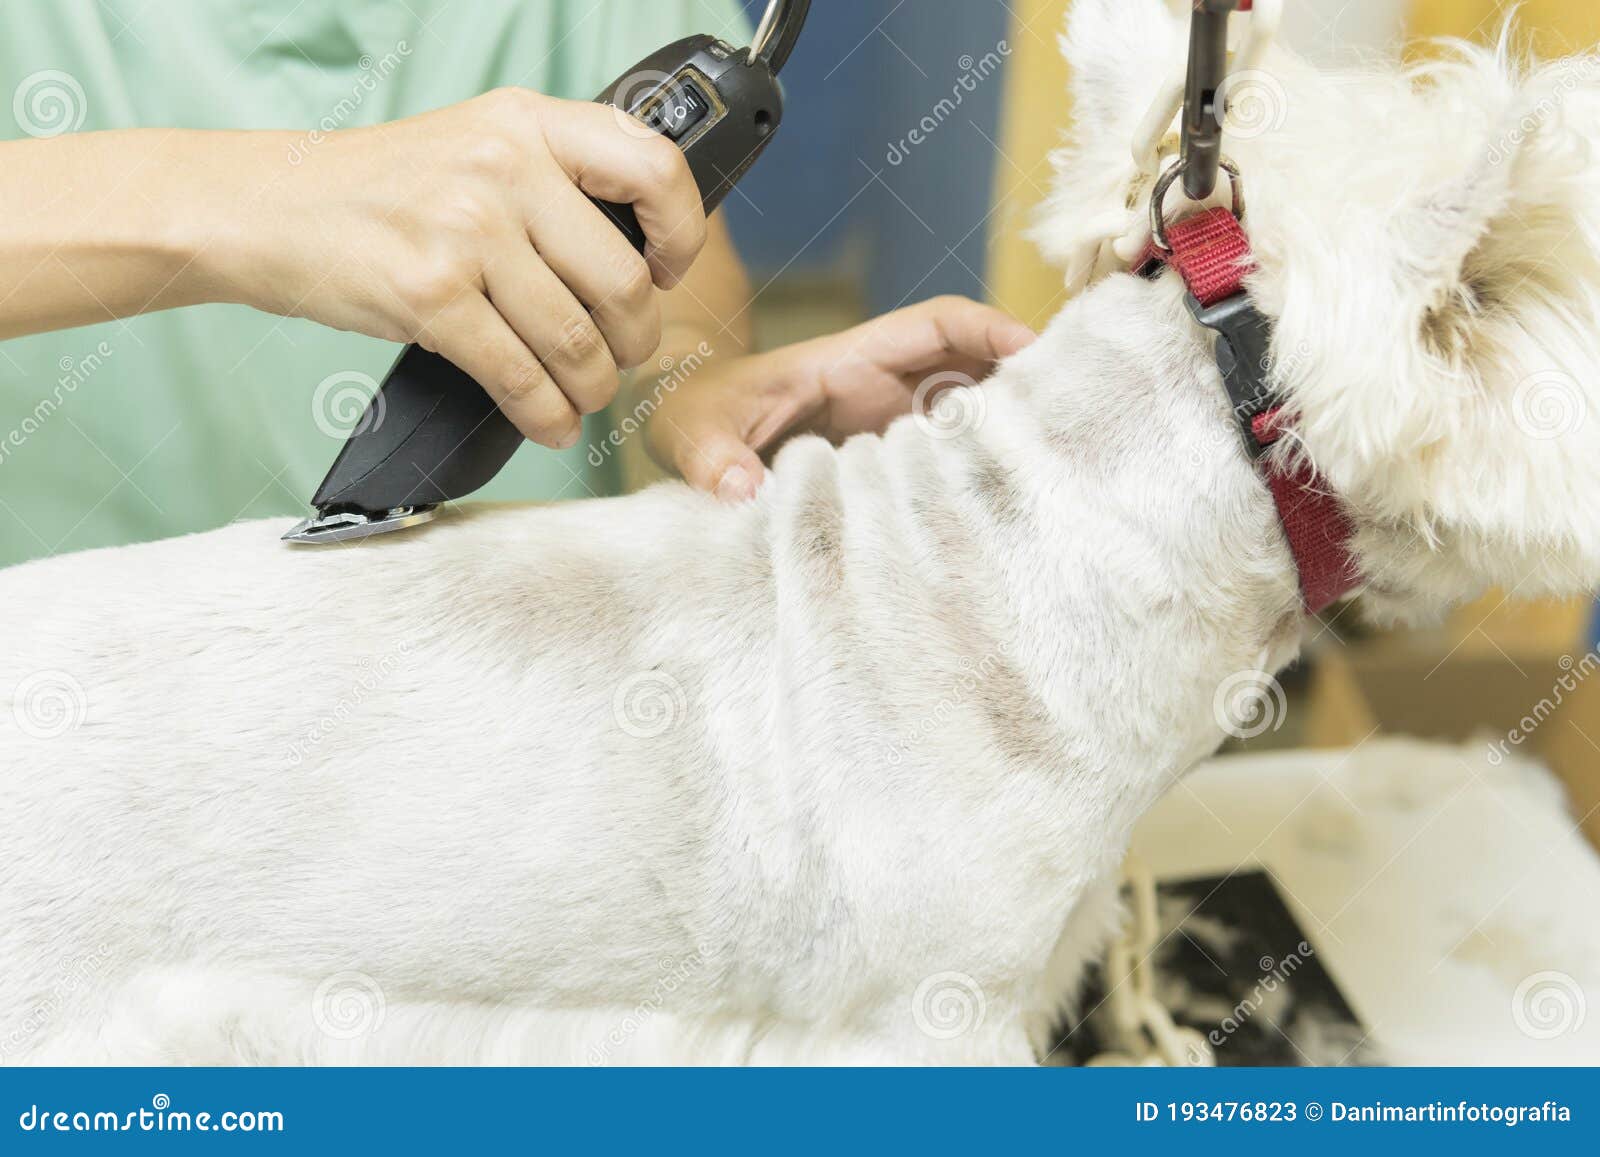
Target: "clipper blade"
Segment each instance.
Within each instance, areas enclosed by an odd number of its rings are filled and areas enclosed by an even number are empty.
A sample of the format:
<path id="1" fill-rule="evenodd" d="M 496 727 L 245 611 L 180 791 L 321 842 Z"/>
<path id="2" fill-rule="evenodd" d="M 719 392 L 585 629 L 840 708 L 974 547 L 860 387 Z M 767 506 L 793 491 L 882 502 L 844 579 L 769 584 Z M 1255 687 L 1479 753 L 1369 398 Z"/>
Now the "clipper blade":
<path id="1" fill-rule="evenodd" d="M 437 508 L 433 506 L 401 507 L 375 514 L 350 511 L 318 515 L 300 522 L 284 535 L 282 540 L 291 543 L 313 545 L 327 545 L 357 541 L 370 537 L 410 529 L 432 521 L 436 516 Z"/>

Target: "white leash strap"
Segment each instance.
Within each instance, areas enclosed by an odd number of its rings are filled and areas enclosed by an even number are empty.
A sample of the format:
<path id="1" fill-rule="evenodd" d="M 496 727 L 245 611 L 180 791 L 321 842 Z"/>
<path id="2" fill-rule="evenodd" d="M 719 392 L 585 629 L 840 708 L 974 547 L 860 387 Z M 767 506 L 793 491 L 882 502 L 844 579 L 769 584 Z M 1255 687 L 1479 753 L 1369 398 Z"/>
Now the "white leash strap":
<path id="1" fill-rule="evenodd" d="M 1130 901 L 1130 920 L 1122 935 L 1109 947 L 1104 972 L 1108 992 L 1102 1012 L 1114 1050 L 1092 1058 L 1087 1064 L 1099 1067 L 1211 1067 L 1216 1063 L 1207 1039 L 1199 1032 L 1178 1026 L 1155 995 L 1152 957 L 1161 942 L 1155 879 L 1144 864 L 1131 855 L 1124 866 L 1124 886 Z"/>

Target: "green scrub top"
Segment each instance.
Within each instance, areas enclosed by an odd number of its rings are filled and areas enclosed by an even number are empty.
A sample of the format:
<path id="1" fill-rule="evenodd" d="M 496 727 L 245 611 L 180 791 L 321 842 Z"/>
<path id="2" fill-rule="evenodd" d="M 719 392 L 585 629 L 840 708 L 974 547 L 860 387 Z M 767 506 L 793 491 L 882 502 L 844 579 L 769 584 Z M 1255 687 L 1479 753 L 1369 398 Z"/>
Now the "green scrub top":
<path id="1" fill-rule="evenodd" d="M 751 33 L 737 0 L 226 0 L 154 4 L 147 0 L 6 0 L 0 7 L 0 139 L 133 127 L 326 130 L 385 122 L 461 101 L 501 85 L 519 85 L 565 98 L 590 99 L 645 54 L 682 36 L 703 32 L 746 44 Z M 394 344 L 228 305 L 211 305 L 0 342 L 0 566 L 67 551 L 208 530 L 241 518 L 300 516 L 371 391 L 399 353 Z M 615 467 L 591 468 L 585 447 L 606 431 L 599 414 L 578 446 L 562 454 L 526 445 L 483 498 L 551 501 L 616 491 Z"/>

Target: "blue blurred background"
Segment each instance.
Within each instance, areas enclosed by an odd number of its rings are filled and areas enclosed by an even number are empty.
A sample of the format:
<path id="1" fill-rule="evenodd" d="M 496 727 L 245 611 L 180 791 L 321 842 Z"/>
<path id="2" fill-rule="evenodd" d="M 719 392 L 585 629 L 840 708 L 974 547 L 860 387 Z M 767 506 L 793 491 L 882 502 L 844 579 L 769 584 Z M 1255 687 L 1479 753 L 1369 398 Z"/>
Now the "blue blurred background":
<path id="1" fill-rule="evenodd" d="M 1010 16 L 1005 4 L 863 0 L 857 3 L 818 2 L 785 76 L 788 96 L 782 145 L 770 151 L 726 204 L 738 244 L 759 288 L 781 272 L 787 283 L 836 284 L 861 296 L 858 305 L 873 314 L 944 292 L 982 297 L 988 220 L 994 201 L 1004 61 Z M 907 146 L 909 134 L 928 118 L 938 126 L 920 144 Z M 744 0 L 753 22 L 765 7 L 763 0 Z"/>

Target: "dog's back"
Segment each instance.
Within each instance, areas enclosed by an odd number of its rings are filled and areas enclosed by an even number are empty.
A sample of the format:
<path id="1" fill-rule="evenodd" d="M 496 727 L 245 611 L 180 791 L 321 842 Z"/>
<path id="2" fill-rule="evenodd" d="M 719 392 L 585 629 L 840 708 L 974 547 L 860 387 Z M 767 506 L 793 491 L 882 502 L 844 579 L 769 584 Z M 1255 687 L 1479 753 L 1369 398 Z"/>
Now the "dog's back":
<path id="1" fill-rule="evenodd" d="M 902 885 L 890 867 L 949 828 L 932 802 L 942 790 L 958 812 L 984 791 L 958 778 L 934 789 L 927 812 L 906 814 L 900 787 L 959 746 L 979 760 L 988 738 L 959 728 L 922 751 L 893 745 L 957 681 L 1012 678 L 983 635 L 985 575 L 942 506 L 957 453 L 906 427 L 890 470 L 883 440 L 863 439 L 841 452 L 811 438 L 790 446 L 758 502 L 731 509 L 672 485 L 619 501 L 453 513 L 422 533 L 315 551 L 279 544 L 276 524 L 243 524 L 186 539 L 50 559 L 0 573 L 0 617 L 8 644 L 0 661 L 0 898 L 0 1042 L 6 1054 L 135 1059 L 315 1056 L 328 1037 L 282 1011 L 285 1003 L 309 1004 L 318 981 L 350 974 L 377 978 L 399 1021 L 446 1022 L 472 1002 L 579 1011 L 658 999 L 664 961 L 693 963 L 673 984 L 673 1009 L 763 1016 L 790 1001 L 797 1018 L 830 1007 L 832 978 L 862 951 L 847 907 L 882 903 Z M 1016 723 L 1030 710 L 990 691 L 981 699 Z M 723 1051 L 747 1049 L 750 1032 L 733 1025 Z M 218 1021 L 237 1024 L 233 1043 L 217 1044 Z M 84 1039 L 82 1024 L 116 1026 Z"/>
<path id="2" fill-rule="evenodd" d="M 585 939 L 619 943 L 615 908 L 585 905 L 585 895 L 648 895 L 650 879 L 692 880 L 701 850 L 690 828 L 710 822 L 693 784 L 646 769 L 703 766 L 686 703 L 707 660 L 687 640 L 713 636 L 697 605 L 734 624 L 760 604 L 762 580 L 726 563 L 729 550 L 747 551 L 754 527 L 675 487 L 633 500 L 564 510 L 486 510 L 448 518 L 424 535 L 315 552 L 278 544 L 274 524 L 247 524 L 172 542 L 53 559 L 0 573 L 0 611 L 7 641 L 0 666 L 0 846 L 0 927 L 5 928 L 0 1043 L 20 1056 L 93 1001 L 164 966 L 200 965 L 317 977 L 353 967 L 432 977 L 440 992 L 492 1000 L 516 990 L 577 994 L 600 979 L 574 967 Z M 640 959 L 694 951 L 670 898 L 631 911 L 632 941 Z M 73 982 L 83 961 L 93 966 L 94 984 Z"/>

